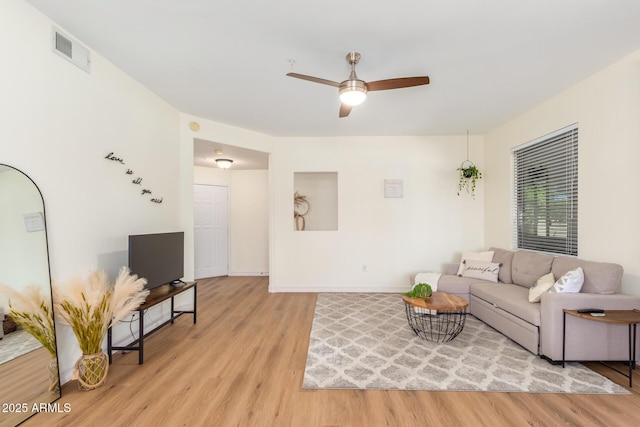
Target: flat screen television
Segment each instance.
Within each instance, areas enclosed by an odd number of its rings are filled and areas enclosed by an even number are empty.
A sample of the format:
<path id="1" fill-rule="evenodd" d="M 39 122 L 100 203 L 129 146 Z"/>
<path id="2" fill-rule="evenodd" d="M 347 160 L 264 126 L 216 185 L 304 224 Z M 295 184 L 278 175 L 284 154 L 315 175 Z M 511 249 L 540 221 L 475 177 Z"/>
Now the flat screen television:
<path id="1" fill-rule="evenodd" d="M 129 249 L 128 260 L 131 273 L 148 280 L 145 289 L 150 289 L 180 281 L 184 274 L 184 232 L 129 235 Z"/>

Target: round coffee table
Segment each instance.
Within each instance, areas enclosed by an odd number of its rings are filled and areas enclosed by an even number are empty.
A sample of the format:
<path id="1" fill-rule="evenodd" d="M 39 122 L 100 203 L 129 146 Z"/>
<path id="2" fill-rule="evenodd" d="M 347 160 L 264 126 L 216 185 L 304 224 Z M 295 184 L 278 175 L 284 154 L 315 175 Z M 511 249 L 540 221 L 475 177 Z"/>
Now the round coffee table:
<path id="1" fill-rule="evenodd" d="M 468 305 L 468 301 L 461 297 L 443 292 L 433 292 L 432 296 L 426 299 L 420 298 L 412 298 L 404 296 L 402 298 L 405 304 L 405 311 L 409 325 L 416 335 L 423 339 L 436 342 L 448 342 L 455 338 L 463 329 L 466 318 L 466 308 Z"/>

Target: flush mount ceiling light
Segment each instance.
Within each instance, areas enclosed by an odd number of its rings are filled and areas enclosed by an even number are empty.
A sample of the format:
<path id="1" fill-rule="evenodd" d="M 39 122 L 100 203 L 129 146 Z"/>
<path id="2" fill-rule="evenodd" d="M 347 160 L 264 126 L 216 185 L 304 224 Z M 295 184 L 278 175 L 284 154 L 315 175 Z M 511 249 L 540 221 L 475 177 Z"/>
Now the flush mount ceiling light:
<path id="1" fill-rule="evenodd" d="M 218 167 L 221 168 L 226 169 L 230 168 L 233 162 L 233 160 L 228 159 L 224 159 L 220 158 L 215 160 Z"/>

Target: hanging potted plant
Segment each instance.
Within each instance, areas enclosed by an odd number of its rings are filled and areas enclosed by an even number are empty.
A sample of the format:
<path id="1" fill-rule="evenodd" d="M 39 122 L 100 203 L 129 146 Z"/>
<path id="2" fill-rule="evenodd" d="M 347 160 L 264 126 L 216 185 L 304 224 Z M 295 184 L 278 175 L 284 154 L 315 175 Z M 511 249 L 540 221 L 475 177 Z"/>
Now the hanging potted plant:
<path id="1" fill-rule="evenodd" d="M 149 291 L 144 289 L 147 280 L 130 274 L 129 268 L 122 267 L 114 284 L 109 282 L 107 274 L 102 270 L 90 272 L 86 281 L 78 276 L 64 285 L 53 282 L 53 289 L 54 309 L 64 324 L 70 326 L 76 336 L 83 355 L 76 363 L 73 374 L 73 378 L 78 380 L 80 389 L 88 390 L 96 388 L 104 383 L 108 369 L 108 357 L 102 350 L 102 344 L 108 329 L 126 316 L 144 302 Z"/>
<path id="2" fill-rule="evenodd" d="M 459 175 L 458 190 L 457 195 L 459 196 L 463 190 L 472 195 L 472 199 L 475 197 L 475 193 L 476 185 L 477 181 L 482 178 L 482 174 L 476 166 L 471 162 L 467 160 L 461 164 L 461 166 L 457 170 L 459 171 Z"/>
<path id="3" fill-rule="evenodd" d="M 467 156 L 467 160 L 464 161 L 457 170 L 459 171 L 459 178 L 457 195 L 460 196 L 460 193 L 464 190 L 472 196 L 472 198 L 475 198 L 476 181 L 482 178 L 482 174 L 475 165 L 474 163 L 469 160 L 469 132 L 467 129 L 467 138 L 466 142 Z"/>

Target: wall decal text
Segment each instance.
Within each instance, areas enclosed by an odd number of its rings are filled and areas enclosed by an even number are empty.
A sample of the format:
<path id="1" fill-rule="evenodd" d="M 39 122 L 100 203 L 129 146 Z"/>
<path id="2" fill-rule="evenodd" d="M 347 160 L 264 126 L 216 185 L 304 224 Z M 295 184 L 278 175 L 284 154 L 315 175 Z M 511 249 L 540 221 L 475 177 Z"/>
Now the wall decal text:
<path id="1" fill-rule="evenodd" d="M 113 152 L 109 152 L 104 158 L 110 161 L 116 162 L 124 165 L 125 163 L 123 158 L 118 156 Z M 150 199 L 151 203 L 160 204 L 163 202 L 163 197 L 154 197 Z M 141 185 L 143 178 L 138 176 L 130 182 L 135 185 Z M 152 195 L 152 190 L 148 188 L 144 188 L 141 192 L 141 196 Z M 127 167 L 125 174 L 128 175 L 134 175 L 134 171 Z"/>

